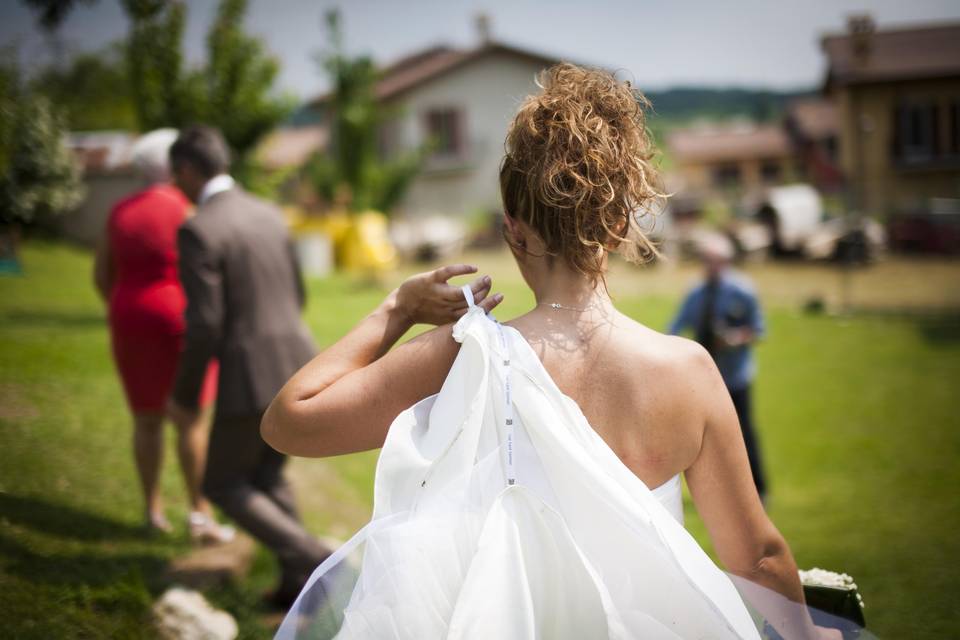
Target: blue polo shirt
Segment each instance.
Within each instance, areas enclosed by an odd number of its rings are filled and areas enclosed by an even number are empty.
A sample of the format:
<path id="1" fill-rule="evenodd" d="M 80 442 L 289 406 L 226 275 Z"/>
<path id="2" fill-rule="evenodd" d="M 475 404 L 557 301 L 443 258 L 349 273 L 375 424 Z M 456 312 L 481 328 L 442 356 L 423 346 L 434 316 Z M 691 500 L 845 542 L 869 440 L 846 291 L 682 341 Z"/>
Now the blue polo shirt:
<path id="1" fill-rule="evenodd" d="M 731 328 L 748 327 L 759 337 L 764 336 L 765 326 L 761 309 L 752 285 L 743 275 L 728 269 L 720 274 L 714 307 L 714 326 Z M 732 391 L 741 389 L 749 385 L 755 374 L 755 365 L 750 344 L 721 350 L 715 354 L 716 363 L 727 387 Z M 677 335 L 687 330 L 696 331 L 702 315 L 707 283 L 703 281 L 689 291 L 669 329 L 669 333 Z"/>

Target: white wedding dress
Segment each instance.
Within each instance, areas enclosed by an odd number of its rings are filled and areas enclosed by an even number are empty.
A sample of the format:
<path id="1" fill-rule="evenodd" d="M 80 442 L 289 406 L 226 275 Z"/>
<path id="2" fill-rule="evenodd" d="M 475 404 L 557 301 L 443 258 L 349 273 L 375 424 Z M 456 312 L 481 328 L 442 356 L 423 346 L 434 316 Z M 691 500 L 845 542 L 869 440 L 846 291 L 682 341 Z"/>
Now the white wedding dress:
<path id="1" fill-rule="evenodd" d="M 401 413 L 391 426 L 376 468 L 374 511 L 371 522 L 316 570 L 279 630 L 277 638 L 426 639 L 760 638 L 755 622 L 734 585 L 684 529 L 679 475 L 652 491 L 628 469 L 589 424 L 576 403 L 560 391 L 520 332 L 497 322 L 474 304 L 467 290 L 470 311 L 453 327 L 453 337 L 463 345 L 440 391 Z"/>

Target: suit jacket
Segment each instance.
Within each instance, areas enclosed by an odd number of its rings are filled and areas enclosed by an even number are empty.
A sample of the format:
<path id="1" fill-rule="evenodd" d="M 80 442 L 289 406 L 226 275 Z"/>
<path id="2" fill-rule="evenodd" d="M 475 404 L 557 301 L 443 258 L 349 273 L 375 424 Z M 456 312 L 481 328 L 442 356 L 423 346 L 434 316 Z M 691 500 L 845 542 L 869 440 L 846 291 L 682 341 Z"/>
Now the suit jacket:
<path id="1" fill-rule="evenodd" d="M 212 356 L 220 360 L 217 413 L 223 415 L 248 415 L 264 411 L 282 385 L 315 354 L 315 345 L 300 316 L 305 300 L 303 280 L 282 215 L 277 208 L 235 187 L 214 195 L 197 209 L 196 215 L 186 221 L 178 232 L 179 273 L 187 298 L 185 339 L 173 392 L 174 399 L 184 407 L 196 407 L 206 368 Z"/>

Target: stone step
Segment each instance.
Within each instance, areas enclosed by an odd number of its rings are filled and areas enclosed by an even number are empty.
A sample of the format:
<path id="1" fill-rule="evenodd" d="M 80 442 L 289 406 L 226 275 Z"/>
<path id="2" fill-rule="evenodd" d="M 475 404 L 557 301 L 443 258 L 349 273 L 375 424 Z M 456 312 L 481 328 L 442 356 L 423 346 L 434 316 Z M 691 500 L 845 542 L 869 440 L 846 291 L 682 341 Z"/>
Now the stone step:
<path id="1" fill-rule="evenodd" d="M 203 589 L 233 581 L 243 580 L 249 572 L 255 552 L 255 543 L 253 539 L 239 531 L 234 540 L 225 544 L 198 547 L 183 556 L 173 559 L 167 567 L 164 577 L 169 584 L 178 584 L 195 589 Z"/>

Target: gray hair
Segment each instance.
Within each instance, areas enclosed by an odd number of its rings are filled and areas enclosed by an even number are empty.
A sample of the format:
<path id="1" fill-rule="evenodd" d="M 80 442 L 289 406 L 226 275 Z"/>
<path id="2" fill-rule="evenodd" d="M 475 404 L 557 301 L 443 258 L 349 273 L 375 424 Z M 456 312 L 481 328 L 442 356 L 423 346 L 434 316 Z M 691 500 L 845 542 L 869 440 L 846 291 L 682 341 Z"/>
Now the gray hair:
<path id="1" fill-rule="evenodd" d="M 161 128 L 149 132 L 141 136 L 133 145 L 131 161 L 138 172 L 151 183 L 162 182 L 170 179 L 169 149 L 178 137 L 178 130 L 170 128 Z"/>

